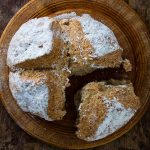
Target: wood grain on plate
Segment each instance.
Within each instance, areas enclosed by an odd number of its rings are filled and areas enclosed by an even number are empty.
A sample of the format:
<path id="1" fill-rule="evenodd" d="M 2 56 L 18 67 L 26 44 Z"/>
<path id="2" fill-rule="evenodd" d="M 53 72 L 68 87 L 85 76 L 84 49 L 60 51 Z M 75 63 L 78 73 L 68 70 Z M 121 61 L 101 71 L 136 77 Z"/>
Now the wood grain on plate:
<path id="1" fill-rule="evenodd" d="M 84 0 L 77 0 L 65 1 L 55 0 L 51 1 L 47 0 L 33 0 L 23 7 L 16 15 L 11 21 L 4 32 L 2 36 L 0 44 L 3 50 L 3 56 L 1 60 L 1 66 L 3 70 L 1 75 L 4 84 L 2 92 L 2 101 L 5 107 L 9 113 L 12 117 L 17 123 L 22 128 L 28 133 L 48 143 L 64 148 L 88 148 L 98 146 L 104 144 L 113 140 L 120 136 L 126 132 L 139 120 L 146 110 L 148 105 L 148 101 L 150 84 L 148 79 L 150 74 L 149 51 L 150 44 L 149 41 L 149 36 L 145 26 L 138 16 L 122 1 L 118 0 L 92 0 L 88 1 Z M 73 107 L 71 102 L 73 98 L 71 95 L 79 88 L 88 81 L 91 81 L 91 76 L 95 79 L 100 80 L 108 78 L 112 76 L 112 75 L 116 78 L 118 78 L 118 74 L 116 74 L 115 70 L 110 70 L 114 73 L 110 75 L 109 70 L 101 71 L 103 72 L 98 71 L 91 75 L 85 77 L 79 78 L 72 77 L 71 80 L 73 86 L 67 90 L 67 99 L 69 107 L 67 107 L 70 113 L 65 117 L 63 121 L 55 122 L 47 122 L 24 113 L 19 109 L 12 97 L 8 87 L 8 73 L 9 71 L 5 63 L 6 55 L 8 44 L 12 36 L 21 24 L 25 22 L 31 18 L 44 16 L 46 15 L 53 16 L 62 13 L 69 12 L 74 11 L 78 13 L 89 13 L 97 19 L 102 21 L 112 29 L 116 35 L 121 45 L 125 50 L 124 56 L 130 59 L 133 65 L 133 71 L 129 74 L 129 78 L 133 81 L 135 87 L 135 91 L 137 95 L 141 98 L 142 105 L 141 109 L 137 112 L 136 116 L 124 127 L 119 130 L 115 133 L 108 137 L 98 141 L 89 143 L 78 139 L 76 137 L 74 134 L 75 128 L 73 124 L 76 116 L 74 112 L 73 114 L 69 106 Z M 127 76 L 124 73 L 123 76 Z"/>

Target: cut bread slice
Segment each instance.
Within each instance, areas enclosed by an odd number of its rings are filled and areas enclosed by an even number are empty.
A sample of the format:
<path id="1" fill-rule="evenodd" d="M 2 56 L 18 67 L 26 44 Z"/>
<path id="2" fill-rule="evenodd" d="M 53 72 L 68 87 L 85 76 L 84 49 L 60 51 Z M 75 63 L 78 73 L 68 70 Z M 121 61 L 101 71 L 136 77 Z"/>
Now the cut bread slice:
<path id="1" fill-rule="evenodd" d="M 64 42 L 67 43 L 68 47 L 68 55 L 70 58 L 70 68 L 72 72 L 72 75 L 84 75 L 91 72 L 96 69 L 99 68 L 106 68 L 110 67 L 111 68 L 118 67 L 120 66 L 122 62 L 122 58 L 121 56 L 123 51 L 121 47 L 120 47 L 114 34 L 108 27 L 101 23 L 95 20 L 90 16 L 88 14 L 84 14 L 84 15 L 71 18 L 67 19 L 63 19 L 59 21 L 62 31 L 62 39 L 64 39 Z"/>
<path id="2" fill-rule="evenodd" d="M 75 97 L 75 102 L 78 107 L 79 115 L 78 122 L 77 126 L 78 130 L 76 133 L 77 137 L 84 140 L 89 141 L 93 141 L 104 138 L 105 137 L 113 133 L 127 123 L 133 116 L 137 110 L 140 106 L 140 102 L 138 97 L 135 95 L 132 83 L 128 83 L 125 81 L 121 81 L 111 80 L 113 81 L 105 82 L 93 82 L 89 83 L 85 86 L 83 88 Z M 81 97 L 80 102 L 79 101 L 79 97 Z"/>
<path id="3" fill-rule="evenodd" d="M 59 24 L 55 19 L 51 19 L 47 17 L 42 17 L 44 18 L 37 18 L 30 20 L 22 25 L 13 37 L 10 43 L 7 55 L 7 63 L 10 68 L 16 67 L 19 68 L 27 69 L 40 68 L 53 68 L 59 59 L 60 60 L 63 56 L 62 50 L 63 46 L 63 43 L 60 37 L 61 30 L 59 26 Z"/>
<path id="4" fill-rule="evenodd" d="M 69 85 L 67 76 L 63 73 L 59 74 L 58 72 L 54 71 L 18 71 L 16 72 L 10 72 L 9 77 L 9 85 L 13 96 L 17 103 L 23 111 L 36 115 L 49 121 L 57 120 L 61 120 L 64 116 L 66 114 L 65 107 L 65 88 Z"/>

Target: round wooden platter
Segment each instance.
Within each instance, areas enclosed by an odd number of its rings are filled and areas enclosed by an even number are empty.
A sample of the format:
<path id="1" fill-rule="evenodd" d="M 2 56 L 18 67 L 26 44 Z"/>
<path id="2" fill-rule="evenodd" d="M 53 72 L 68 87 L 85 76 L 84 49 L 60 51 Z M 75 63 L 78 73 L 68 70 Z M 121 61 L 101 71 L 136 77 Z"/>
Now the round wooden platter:
<path id="1" fill-rule="evenodd" d="M 1 94 L 3 103 L 8 112 L 18 125 L 29 134 L 43 141 L 48 143 L 62 148 L 73 149 L 84 149 L 99 146 L 107 143 L 114 140 L 119 137 L 125 133 L 135 125 L 141 118 L 148 107 L 149 101 L 148 101 L 150 93 L 150 79 L 149 81 L 150 73 L 150 40 L 147 29 L 144 24 L 141 20 L 131 8 L 124 2 L 120 0 L 51 0 L 32 0 L 23 7 L 12 19 L 4 31 L 0 41 L 1 54 L 0 63 L 0 75 L 2 83 L 2 90 Z M 66 108 L 68 112 L 62 121 L 52 122 L 48 122 L 23 112 L 20 109 L 17 105 L 10 92 L 9 87 L 8 78 L 9 70 L 6 64 L 6 59 L 8 46 L 11 39 L 14 34 L 20 26 L 22 24 L 32 18 L 46 16 L 53 16 L 64 13 L 73 11 L 77 13 L 77 14 L 88 13 L 96 19 L 102 22 L 111 28 L 114 32 L 120 44 L 124 50 L 124 57 L 127 57 L 131 62 L 133 66 L 132 72 L 126 75 L 122 70 L 118 69 L 112 69 L 97 71 L 91 74 L 84 77 L 71 77 L 71 87 L 66 90 L 66 94 L 67 100 Z M 133 83 L 135 89 L 135 93 L 140 97 L 142 106 L 128 124 L 123 127 L 113 134 L 103 139 L 93 142 L 86 142 L 77 138 L 75 135 L 76 128 L 75 127 L 75 123 L 76 115 L 75 108 L 73 104 L 73 96 L 77 89 L 81 88 L 85 83 L 95 80 L 99 81 L 104 79 L 115 78 L 123 78 L 128 76 Z"/>

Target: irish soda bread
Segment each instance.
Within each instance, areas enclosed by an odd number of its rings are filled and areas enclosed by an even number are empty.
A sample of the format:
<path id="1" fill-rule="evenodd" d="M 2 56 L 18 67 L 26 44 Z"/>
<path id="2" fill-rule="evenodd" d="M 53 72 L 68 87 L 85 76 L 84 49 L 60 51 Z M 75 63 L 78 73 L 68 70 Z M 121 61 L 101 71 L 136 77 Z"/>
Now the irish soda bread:
<path id="1" fill-rule="evenodd" d="M 21 70 L 23 71 L 18 71 L 14 73 L 10 71 L 9 78 L 9 83 L 10 89 L 12 92 L 13 97 L 16 99 L 17 103 L 21 108 L 23 111 L 32 113 L 33 114 L 41 117 L 49 121 L 62 119 L 65 114 L 66 114 L 65 107 L 65 88 L 69 85 L 68 80 L 65 75 L 61 74 L 60 76 L 56 71 L 25 71 Z"/>
<path id="2" fill-rule="evenodd" d="M 60 120 L 63 118 L 66 113 L 65 106 L 65 89 L 70 85 L 69 81 L 69 77 L 73 75 L 85 75 L 97 69 L 119 67 L 122 63 L 126 71 L 131 71 L 132 67 L 129 60 L 122 60 L 122 54 L 123 50 L 120 46 L 113 32 L 107 26 L 91 17 L 90 15 L 86 14 L 78 15 L 74 12 L 66 14 L 63 14 L 52 18 L 48 17 L 37 18 L 30 20 L 22 25 L 14 35 L 10 43 L 7 55 L 7 63 L 10 69 L 9 80 L 9 84 L 12 95 L 22 110 L 45 119 L 49 121 Z M 134 114 L 139 107 L 139 101 L 133 91 L 132 83 L 121 85 L 120 84 L 114 85 L 108 84 L 105 82 L 93 82 L 86 85 L 81 92 L 81 105 L 79 102 L 79 119 L 77 135 L 80 139 L 91 141 L 102 138 L 112 133 L 125 124 Z"/>
<path id="3" fill-rule="evenodd" d="M 122 58 L 121 57 L 122 53 L 122 49 L 119 45 L 115 36 L 111 30 L 108 27 L 101 23 L 95 20 L 90 16 L 87 14 L 85 14 L 81 16 L 72 17 L 74 18 L 64 19 L 60 20 L 60 25 L 62 29 L 63 34 L 62 34 L 64 41 L 68 43 L 68 54 L 70 58 L 70 68 L 72 72 L 73 75 L 83 75 L 93 71 L 94 70 L 98 68 L 119 67 L 122 62 Z"/>
<path id="4" fill-rule="evenodd" d="M 105 137 L 109 135 L 117 130 L 127 123 L 133 116 L 137 110 L 140 106 L 140 102 L 138 97 L 134 94 L 134 90 L 132 84 L 133 83 L 125 83 L 125 81 L 117 81 L 113 80 L 109 82 L 93 82 L 89 83 L 85 86 L 83 88 L 75 97 L 75 101 L 76 101 L 79 113 L 78 124 L 77 123 L 78 130 L 76 133 L 77 136 L 82 139 L 88 141 L 92 141 L 100 139 Z M 79 97 L 81 102 L 79 103 Z"/>
<path id="5" fill-rule="evenodd" d="M 13 67 L 24 68 L 28 69 L 39 68 L 52 68 L 54 62 L 59 59 L 62 55 L 62 44 L 63 44 L 60 38 L 60 35 L 61 31 L 58 23 L 56 20 L 48 18 L 49 17 L 45 17 L 37 19 L 37 18 L 30 20 L 21 26 L 17 32 L 15 34 L 12 39 L 8 50 L 7 61 L 8 66 L 12 68 Z"/>

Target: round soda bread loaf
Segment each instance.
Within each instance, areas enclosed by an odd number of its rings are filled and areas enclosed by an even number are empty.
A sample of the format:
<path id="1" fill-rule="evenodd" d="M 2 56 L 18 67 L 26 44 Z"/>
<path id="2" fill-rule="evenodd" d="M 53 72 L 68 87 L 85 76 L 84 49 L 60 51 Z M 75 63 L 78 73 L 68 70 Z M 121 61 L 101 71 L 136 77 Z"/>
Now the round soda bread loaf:
<path id="1" fill-rule="evenodd" d="M 10 90 L 19 107 L 24 111 L 43 118 L 48 121 L 61 120 L 66 113 L 65 106 L 65 89 L 70 85 L 69 80 L 69 76 L 76 75 L 83 76 L 97 69 L 119 67 L 122 63 L 126 71 L 131 71 L 132 67 L 129 60 L 123 60 L 121 56 L 123 51 L 118 42 L 113 32 L 107 26 L 91 17 L 90 15 L 84 14 L 80 16 L 74 12 L 66 14 L 63 14 L 52 18 L 46 17 L 32 19 L 22 25 L 14 35 L 10 43 L 7 55 L 7 64 L 10 68 L 9 81 Z M 77 135 L 80 139 L 91 141 L 102 138 L 114 132 L 129 120 L 134 114 L 139 107 L 139 101 L 134 93 L 132 84 L 118 85 L 107 85 L 105 81 L 98 83 L 94 82 L 88 84 L 82 89 L 81 100 L 79 108 L 79 119 Z M 118 121 L 115 115 L 119 117 L 120 114 L 124 119 Z M 111 129 L 108 129 L 110 121 L 114 123 Z M 106 115 L 108 118 L 105 122 Z M 96 91 L 92 90 L 93 87 Z"/>
<path id="2" fill-rule="evenodd" d="M 89 141 L 93 141 L 104 138 L 105 137 L 111 134 L 120 128 L 128 122 L 133 116 L 137 110 L 140 106 L 140 102 L 138 97 L 134 94 L 134 89 L 132 83 L 126 83 L 126 81 L 121 81 L 113 80 L 108 82 L 104 81 L 100 82 L 93 82 L 89 83 L 82 88 L 82 90 L 77 93 L 75 97 L 75 101 L 78 111 L 78 117 L 77 126 L 78 130 L 76 133 L 77 137 L 84 140 Z"/>

